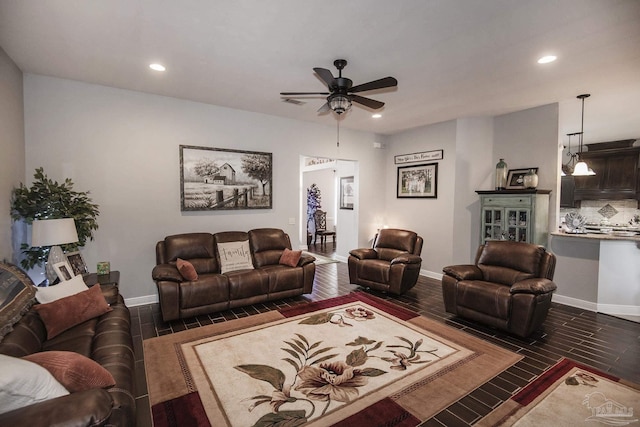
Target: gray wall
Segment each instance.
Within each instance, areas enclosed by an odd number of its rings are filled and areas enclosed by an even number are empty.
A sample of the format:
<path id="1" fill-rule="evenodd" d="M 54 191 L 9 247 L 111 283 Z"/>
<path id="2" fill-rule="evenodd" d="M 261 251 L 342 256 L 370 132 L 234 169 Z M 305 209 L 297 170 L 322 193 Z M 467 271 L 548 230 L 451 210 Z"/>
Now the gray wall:
<path id="1" fill-rule="evenodd" d="M 23 181 L 25 174 L 25 149 L 23 99 L 23 76 L 20 70 L 0 47 L 0 153 L 0 213 L 0 260 L 12 261 L 10 202 L 12 189 L 17 186 Z"/>
<path id="2" fill-rule="evenodd" d="M 358 208 L 375 216 L 385 208 L 378 199 L 369 195 L 378 192 L 379 171 L 383 169 L 384 151 L 373 148 L 374 134 L 342 130 L 339 151 L 335 141 L 335 119 L 328 117 L 326 126 L 187 101 L 59 79 L 27 74 L 25 78 L 26 174 L 29 178 L 36 167 L 42 166 L 52 179 L 72 178 L 78 191 L 89 190 L 94 201 L 100 205 L 99 230 L 82 251 L 90 270 L 95 271 L 97 261 L 110 261 L 112 269 L 121 271 L 121 293 L 133 303 L 144 303 L 157 296 L 150 274 L 155 262 L 154 246 L 157 241 L 171 234 L 200 231 L 246 230 L 257 227 L 278 227 L 289 233 L 295 247 L 305 244 L 304 225 L 300 224 L 302 197 L 300 174 L 300 155 L 360 160 L 361 196 Z M 180 212 L 180 206 L 179 144 L 273 152 L 273 210 L 208 212 Z M 359 222 L 359 229 L 354 233 L 365 245 L 369 228 L 366 219 Z M 339 245 L 339 255 L 347 256 L 349 248 Z M 289 224 L 289 218 L 296 218 L 296 224 Z"/>

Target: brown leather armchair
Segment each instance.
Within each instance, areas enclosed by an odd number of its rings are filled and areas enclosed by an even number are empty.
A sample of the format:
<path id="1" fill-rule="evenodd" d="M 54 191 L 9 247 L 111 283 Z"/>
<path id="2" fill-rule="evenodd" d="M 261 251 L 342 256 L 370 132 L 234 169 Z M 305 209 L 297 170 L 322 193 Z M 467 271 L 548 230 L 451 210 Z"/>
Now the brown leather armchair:
<path id="1" fill-rule="evenodd" d="M 420 272 L 421 264 L 421 254 L 423 239 L 414 232 L 400 229 L 382 229 L 374 238 L 373 247 L 351 250 L 348 263 L 350 283 L 378 290 L 400 295 L 415 286 Z"/>
<path id="2" fill-rule="evenodd" d="M 546 251 L 544 247 L 527 243 L 508 241 L 490 241 L 478 248 L 474 265 L 457 265 L 445 267 L 443 271 L 442 285 L 445 310 L 450 313 L 509 332 L 522 337 L 526 337 L 538 329 L 544 321 L 550 307 L 553 292 L 557 287 L 553 281 L 556 259 L 554 255 Z"/>

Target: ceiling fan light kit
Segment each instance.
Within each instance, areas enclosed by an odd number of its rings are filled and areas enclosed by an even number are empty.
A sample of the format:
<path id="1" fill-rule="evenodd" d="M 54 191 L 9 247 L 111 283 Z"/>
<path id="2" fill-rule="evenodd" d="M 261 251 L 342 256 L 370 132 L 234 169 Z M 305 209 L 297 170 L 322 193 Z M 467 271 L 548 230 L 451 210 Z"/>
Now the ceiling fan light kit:
<path id="1" fill-rule="evenodd" d="M 281 92 L 280 95 L 290 97 L 313 95 L 327 95 L 327 101 L 317 112 L 322 113 L 332 110 L 339 115 L 349 110 L 353 102 L 375 110 L 383 107 L 384 103 L 376 100 L 356 95 L 355 93 L 387 88 L 396 87 L 398 83 L 396 79 L 392 77 L 387 77 L 359 85 L 353 87 L 353 80 L 342 76 L 342 70 L 347 66 L 347 61 L 343 59 L 336 59 L 333 64 L 339 71 L 338 77 L 334 77 L 330 70 L 322 68 L 313 68 L 314 72 L 324 81 L 330 92 Z"/>

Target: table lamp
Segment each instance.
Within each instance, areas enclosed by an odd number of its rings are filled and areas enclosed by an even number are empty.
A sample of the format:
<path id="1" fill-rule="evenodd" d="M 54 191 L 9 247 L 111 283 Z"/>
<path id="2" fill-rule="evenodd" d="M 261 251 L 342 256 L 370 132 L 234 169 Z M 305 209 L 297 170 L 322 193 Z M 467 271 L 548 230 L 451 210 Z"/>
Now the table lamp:
<path id="1" fill-rule="evenodd" d="M 67 260 L 64 253 L 59 245 L 77 242 L 78 238 L 75 222 L 73 218 L 64 218 L 62 219 L 56 219 L 34 220 L 32 224 L 32 246 L 51 246 L 45 268 L 45 274 L 49 283 L 53 283 L 58 276 L 53 268 L 54 264 Z"/>

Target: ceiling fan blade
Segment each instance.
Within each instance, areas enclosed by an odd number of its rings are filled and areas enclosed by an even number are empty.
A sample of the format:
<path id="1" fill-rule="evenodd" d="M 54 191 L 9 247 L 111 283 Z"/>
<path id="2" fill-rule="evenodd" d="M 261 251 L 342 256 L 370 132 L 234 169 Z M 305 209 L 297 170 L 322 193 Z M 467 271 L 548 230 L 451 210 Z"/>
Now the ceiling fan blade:
<path id="1" fill-rule="evenodd" d="M 280 95 L 283 96 L 296 96 L 301 95 L 299 96 L 306 95 L 330 95 L 330 93 L 328 92 L 281 92 Z"/>
<path id="2" fill-rule="evenodd" d="M 381 79 L 380 79 L 359 85 L 353 87 L 349 89 L 348 93 L 353 93 L 367 91 L 384 88 L 397 86 L 398 82 L 395 78 L 391 77 L 386 77 Z"/>
<path id="3" fill-rule="evenodd" d="M 373 109 L 378 109 L 382 108 L 385 104 L 382 102 L 368 98 L 363 97 L 358 95 L 350 95 L 352 101 Z"/>
<path id="4" fill-rule="evenodd" d="M 316 111 L 319 113 L 324 113 L 330 111 L 330 106 L 328 102 L 326 102 L 321 108 Z"/>
<path id="5" fill-rule="evenodd" d="M 313 68 L 314 71 L 319 75 L 329 88 L 330 88 L 334 80 L 334 76 L 332 75 L 331 71 L 328 70 L 323 68 Z"/>

